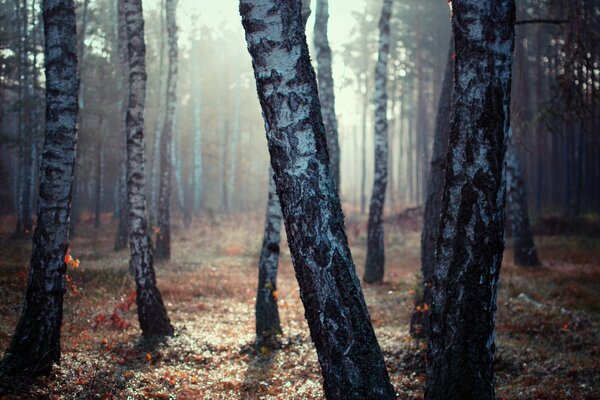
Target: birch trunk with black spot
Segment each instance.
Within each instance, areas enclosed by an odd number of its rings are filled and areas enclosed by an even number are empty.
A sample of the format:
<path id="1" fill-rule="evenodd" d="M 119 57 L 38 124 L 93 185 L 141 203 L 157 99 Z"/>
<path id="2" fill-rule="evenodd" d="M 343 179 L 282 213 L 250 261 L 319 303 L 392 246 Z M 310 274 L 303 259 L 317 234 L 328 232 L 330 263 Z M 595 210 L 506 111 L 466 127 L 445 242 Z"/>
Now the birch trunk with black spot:
<path id="1" fill-rule="evenodd" d="M 169 60 L 169 66 L 167 82 L 166 105 L 166 113 L 162 132 L 160 140 L 160 170 L 161 170 L 157 220 L 159 229 L 156 238 L 156 260 L 170 260 L 171 250 L 170 209 L 172 166 L 173 136 L 175 122 L 175 118 L 177 94 L 177 71 L 178 53 L 177 36 L 176 13 L 176 0 L 166 0 L 166 15 L 168 38 Z"/>
<path id="2" fill-rule="evenodd" d="M 127 141 L 126 118 L 128 107 L 129 88 L 128 75 L 127 30 L 125 18 L 124 0 L 117 0 L 118 50 L 119 71 L 117 72 L 118 86 L 121 95 L 120 104 L 122 136 L 122 146 L 119 170 L 118 193 L 119 212 L 118 217 L 119 218 L 115 241 L 114 250 L 119 251 L 125 249 L 128 243 L 128 218 L 127 195 Z"/>
<path id="3" fill-rule="evenodd" d="M 128 42 L 129 80 L 129 105 L 126 118 L 127 140 L 127 178 L 128 196 L 129 232 L 131 254 L 130 269 L 134 272 L 136 284 L 136 300 L 139 322 L 144 338 L 169 335 L 173 335 L 173 328 L 167 315 L 160 292 L 156 284 L 152 250 L 148 228 L 146 212 L 145 166 L 144 145 L 144 116 L 147 74 L 146 76 L 145 57 L 144 26 L 141 0 L 124 0 Z"/>
<path id="4" fill-rule="evenodd" d="M 528 212 L 527 197 L 518 154 L 514 144 L 511 130 L 507 139 L 506 154 L 506 179 L 507 201 L 506 206 L 513 239 L 514 261 L 516 265 L 532 267 L 540 266 L 540 262 L 538 257 L 530 224 Z"/>
<path id="5" fill-rule="evenodd" d="M 330 163 L 330 167 L 335 181 L 338 188 L 340 187 L 340 150 L 338 138 L 338 125 L 335 110 L 335 105 L 334 86 L 332 74 L 332 52 L 328 40 L 328 21 L 329 17 L 328 6 L 328 0 L 317 0 L 316 8 L 314 32 L 314 42 L 317 64 L 317 74 L 322 116 L 326 131 Z"/>
<path id="6" fill-rule="evenodd" d="M 38 220 L 34 235 L 28 282 L 22 313 L 11 342 L 0 367 L 0 374 L 32 376 L 49 373 L 54 363 L 59 363 L 61 354 L 60 335 L 63 310 L 63 297 L 66 290 L 65 276 L 66 268 L 65 257 L 69 248 L 69 227 L 77 137 L 78 103 L 78 92 L 79 80 L 77 70 L 75 6 L 73 0 L 44 0 L 42 5 L 45 37 L 46 115 L 45 139 L 41 162 L 38 207 Z"/>
<path id="7" fill-rule="evenodd" d="M 432 280 L 435 267 L 435 246 L 437 237 L 442 206 L 442 195 L 444 187 L 444 174 L 446 166 L 446 159 L 451 116 L 454 64 L 452 57 L 454 50 L 454 43 L 451 41 L 437 112 L 433 146 L 427 190 L 427 194 L 423 218 L 423 228 L 421 238 L 421 262 L 422 284 L 421 291 L 415 300 L 415 308 L 411 317 L 410 332 L 413 337 L 426 337 L 429 329 L 429 319 L 432 297 Z"/>
<path id="8" fill-rule="evenodd" d="M 378 59 L 375 70 L 375 136 L 374 179 L 369 211 L 369 215 L 367 231 L 367 253 L 363 280 L 367 283 L 377 283 L 383 281 L 385 260 L 383 216 L 385 197 L 388 178 L 388 134 L 387 111 L 387 64 L 390 47 L 390 22 L 393 0 L 384 0 L 379 24 L 380 36 L 379 40 Z"/>
<path id="9" fill-rule="evenodd" d="M 259 276 L 255 310 L 256 322 L 257 346 L 268 345 L 278 335 L 282 333 L 281 329 L 277 303 L 277 277 L 280 248 L 280 236 L 282 221 L 281 208 L 274 181 L 272 168 L 269 172 L 269 189 L 264 228 L 264 234 L 261 253 L 259 263 Z"/>
<path id="10" fill-rule="evenodd" d="M 504 218 L 505 184 L 503 177 L 505 142 L 510 121 L 509 113 L 512 57 L 514 38 L 515 5 L 513 0 L 454 0 L 452 20 L 456 54 L 452 114 L 442 206 L 433 283 L 433 294 L 425 396 L 426 400 L 449 399 L 494 399 L 493 364 L 495 349 L 495 319 L 497 288 L 504 246 Z"/>
<path id="11" fill-rule="evenodd" d="M 327 399 L 393 399 L 395 394 L 387 373 L 382 354 L 375 336 L 349 249 L 339 197 L 329 167 L 325 129 L 321 117 L 315 73 L 310 62 L 301 13 L 301 3 L 293 0 L 240 0 L 240 10 L 249 51 L 252 57 L 257 89 L 265 123 L 270 155 L 293 263 L 312 339 L 315 344 L 324 379 L 324 389 Z"/>

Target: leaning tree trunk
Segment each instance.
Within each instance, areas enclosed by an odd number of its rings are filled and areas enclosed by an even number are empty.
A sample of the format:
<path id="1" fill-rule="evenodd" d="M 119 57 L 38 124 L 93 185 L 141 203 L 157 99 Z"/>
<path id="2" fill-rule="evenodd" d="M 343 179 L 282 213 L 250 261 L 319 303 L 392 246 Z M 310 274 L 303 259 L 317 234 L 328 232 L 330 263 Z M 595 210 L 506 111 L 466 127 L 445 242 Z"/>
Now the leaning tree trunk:
<path id="1" fill-rule="evenodd" d="M 128 205 L 131 256 L 130 269 L 134 272 L 136 283 L 136 302 L 138 309 L 138 317 L 144 339 L 156 336 L 173 335 L 173 330 L 166 312 L 160 292 L 156 285 L 152 249 L 147 229 L 146 206 L 144 140 L 144 114 L 147 74 L 146 76 L 145 57 L 144 26 L 141 0 L 124 0 L 124 8 L 126 19 L 128 41 L 129 83 L 130 90 L 128 111 L 126 119 L 127 139 L 127 171 Z"/>
<path id="2" fill-rule="evenodd" d="M 324 391 L 328 399 L 365 399 L 396 398 L 374 333 L 347 242 L 340 201 L 329 167 L 325 130 L 320 112 L 316 78 L 310 62 L 301 15 L 301 3 L 289 0 L 240 0 L 240 10 L 249 51 L 252 57 L 258 94 L 264 117 L 271 161 L 295 271 L 312 339 L 315 344 L 324 379 Z"/>
<path id="3" fill-rule="evenodd" d="M 383 215 L 385 195 L 388 177 L 388 135 L 387 110 L 387 64 L 390 47 L 390 22 L 393 0 L 384 0 L 381 16 L 379 23 L 380 34 L 378 56 L 375 73 L 375 172 L 369 212 L 367 246 L 367 254 L 363 279 L 367 283 L 383 282 L 385 261 Z"/>
<path id="4" fill-rule="evenodd" d="M 505 141 L 510 121 L 509 117 L 512 56 L 514 41 L 515 6 L 513 0 L 454 0 L 452 18 L 456 57 L 451 129 L 449 139 L 441 219 L 439 229 L 433 285 L 433 296 L 425 399 L 494 399 L 493 373 L 496 297 L 504 244 L 504 208 L 505 194 L 502 170 L 504 162 Z"/>
<path id="5" fill-rule="evenodd" d="M 176 0 L 166 0 L 166 14 L 168 37 L 169 59 L 169 66 L 167 82 L 166 107 L 166 113 L 161 137 L 160 156 L 160 166 L 161 172 L 158 211 L 158 231 L 156 239 L 156 256 L 157 260 L 169 260 L 171 253 L 170 209 L 172 164 L 173 138 L 173 134 L 175 122 L 175 118 L 177 94 L 177 69 L 178 55 L 177 36 L 176 13 Z"/>
<path id="6" fill-rule="evenodd" d="M 34 235 L 27 291 L 21 317 L 10 345 L 2 362 L 0 374 L 15 374 L 29 376 L 49 373 L 54 363 L 61 362 L 60 333 L 63 309 L 63 297 L 66 290 L 65 278 L 66 266 L 65 260 L 69 249 L 69 222 L 77 137 L 78 93 L 79 80 L 77 71 L 75 7 L 73 0 L 43 0 L 43 11 L 45 42 L 46 100 L 46 127 L 44 149 L 42 156 L 38 205 L 38 220 Z"/>
<path id="7" fill-rule="evenodd" d="M 532 267 L 539 266 L 540 262 L 537 253 L 531 229 L 528 212 L 527 197 L 519 159 L 514 143 L 511 129 L 506 142 L 506 158 L 505 163 L 506 169 L 507 213 L 511 228 L 514 246 L 514 261 L 516 265 Z"/>
<path id="8" fill-rule="evenodd" d="M 338 139 L 338 125 L 335 110 L 335 105 L 334 87 L 332 73 L 332 54 L 328 39 L 328 21 L 329 17 L 328 6 L 328 0 L 317 0 L 314 33 L 314 42 L 317 64 L 318 64 L 317 73 L 321 110 L 326 131 L 331 171 L 339 191 L 340 183 L 340 149 Z"/>
<path id="9" fill-rule="evenodd" d="M 444 175 L 448 145 L 448 137 L 450 129 L 450 124 L 454 68 L 453 53 L 455 44 L 451 41 L 445 73 L 439 100 L 436 118 L 436 126 L 434 134 L 434 139 L 426 201 L 424 211 L 423 228 L 421 238 L 421 262 L 422 284 L 421 293 L 415 298 L 415 305 L 410 323 L 410 332 L 413 337 L 423 338 L 427 336 L 429 328 L 429 316 L 432 299 L 432 282 L 435 265 L 435 244 L 438 234 L 438 229 L 442 204 L 442 197 L 444 182 Z"/>
<path id="10" fill-rule="evenodd" d="M 282 332 L 281 329 L 277 303 L 277 276 L 280 247 L 280 234 L 282 217 L 280 203 L 277 194 L 272 169 L 269 170 L 269 190 L 264 229 L 264 234 L 261 253 L 259 263 L 259 276 L 255 310 L 256 322 L 257 346 L 269 345 Z"/>
<path id="11" fill-rule="evenodd" d="M 127 30 L 124 7 L 124 0 L 118 0 L 117 12 L 118 26 L 118 61 L 120 67 L 118 73 L 118 85 L 121 94 L 120 105 L 120 118 L 122 133 L 122 146 L 120 158 L 118 189 L 119 218 L 115 241 L 114 250 L 119 251 L 126 248 L 128 241 L 128 218 L 127 195 L 127 143 L 126 120 L 129 90 L 128 75 Z"/>

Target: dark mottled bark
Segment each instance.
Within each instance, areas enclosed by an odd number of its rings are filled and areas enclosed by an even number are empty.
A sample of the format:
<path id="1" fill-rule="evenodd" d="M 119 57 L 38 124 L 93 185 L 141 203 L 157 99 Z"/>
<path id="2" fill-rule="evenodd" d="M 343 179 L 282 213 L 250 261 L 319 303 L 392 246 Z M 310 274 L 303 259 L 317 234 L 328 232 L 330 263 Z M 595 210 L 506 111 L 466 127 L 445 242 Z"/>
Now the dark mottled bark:
<path id="1" fill-rule="evenodd" d="M 505 141 L 510 120 L 509 116 L 512 55 L 514 40 L 515 5 L 513 0 L 454 0 L 452 21 L 456 53 L 452 115 L 447 157 L 447 165 L 434 273 L 430 335 L 425 396 L 426 400 L 441 399 L 494 399 L 493 366 L 495 347 L 495 318 L 497 287 L 504 245 L 504 208 L 505 194 L 503 176 Z"/>
<path id="2" fill-rule="evenodd" d="M 375 165 L 374 179 L 369 211 L 369 217 L 367 231 L 367 253 L 363 280 L 367 283 L 377 283 L 383 281 L 385 260 L 383 216 L 385 196 L 388 179 L 388 133 L 387 110 L 387 64 L 390 48 L 390 22 L 393 0 L 384 0 L 379 25 L 380 34 L 378 54 L 378 60 L 375 70 L 375 151 L 374 161 Z"/>
<path id="3" fill-rule="evenodd" d="M 507 216 L 510 223 L 514 246 L 514 261 L 516 265 L 534 267 L 540 265 L 531 229 L 528 212 L 527 197 L 519 159 L 513 140 L 511 131 L 507 139 L 505 161 L 506 170 L 507 212 Z"/>
<path id="4" fill-rule="evenodd" d="M 119 169 L 118 194 L 119 211 L 118 218 L 118 223 L 115 241 L 114 250 L 119 251 L 125 249 L 128 243 L 128 218 L 127 195 L 127 145 L 126 118 L 128 106 L 129 87 L 128 78 L 128 70 L 127 29 L 125 18 L 124 0 L 117 0 L 118 38 L 118 48 L 119 72 L 117 78 L 121 96 L 120 102 L 122 137 L 122 145 Z"/>
<path id="5" fill-rule="evenodd" d="M 27 290 L 20 320 L 0 368 L 3 374 L 35 375 L 49 373 L 54 363 L 61 362 L 60 333 L 63 309 L 63 297 L 66 289 L 65 280 L 66 265 L 65 259 L 69 246 L 69 221 L 77 138 L 78 92 L 79 81 L 77 72 L 75 8 L 72 0 L 43 0 L 43 12 L 45 39 L 46 104 L 46 127 L 44 148 L 41 162 L 38 207 L 38 220 L 34 235 Z"/>
<path id="6" fill-rule="evenodd" d="M 177 36 L 176 13 L 176 0 L 166 0 L 166 12 L 168 39 L 169 59 L 169 66 L 167 82 L 166 105 L 166 113 L 160 141 L 160 167 L 161 171 L 160 182 L 158 212 L 158 231 L 156 239 L 156 256 L 157 260 L 166 260 L 170 258 L 171 252 L 170 211 L 171 184 L 172 168 L 173 134 L 175 122 L 177 87 L 177 67 L 178 53 Z"/>
<path id="7" fill-rule="evenodd" d="M 421 238 L 421 262 L 422 284 L 421 292 L 417 295 L 413 312 L 410 323 L 410 334 L 415 337 L 426 337 L 429 329 L 429 315 L 431 307 L 432 293 L 432 282 L 435 265 L 435 245 L 438 234 L 438 230 L 442 205 L 442 196 L 444 185 L 444 178 L 451 114 L 454 65 L 453 57 L 454 45 L 451 40 L 445 73 L 439 100 L 436 118 L 433 147 L 423 220 L 423 228 Z"/>
<path id="8" fill-rule="evenodd" d="M 390 399 L 395 397 L 371 323 L 347 242 L 340 201 L 330 172 L 325 132 L 320 111 L 316 79 L 310 61 L 301 15 L 301 3 L 293 0 L 241 0 L 240 9 L 249 51 L 252 57 L 257 89 L 265 123 L 275 182 L 279 196 L 293 263 L 312 339 L 315 344 L 324 379 L 324 391 L 328 399 Z"/>
<path id="9" fill-rule="evenodd" d="M 280 236 L 282 220 L 281 209 L 274 182 L 272 169 L 269 173 L 269 190 L 264 229 L 264 235 L 259 264 L 259 276 L 255 310 L 256 322 L 257 346 L 267 345 L 274 340 L 277 335 L 281 334 L 281 329 L 277 303 L 277 275 L 280 247 Z"/>
<path id="10" fill-rule="evenodd" d="M 130 92 L 126 119 L 127 139 L 127 180 L 128 194 L 129 234 L 131 254 L 130 269 L 134 271 L 136 284 L 136 302 L 138 309 L 138 317 L 143 336 L 146 338 L 173 334 L 173 328 L 167 315 L 160 292 L 156 285 L 155 271 L 153 265 L 153 257 L 146 216 L 146 197 L 144 164 L 144 116 L 146 85 L 147 78 L 145 64 L 144 24 L 141 0 L 124 0 L 128 42 L 129 80 Z"/>
<path id="11" fill-rule="evenodd" d="M 340 185 L 340 150 L 338 138 L 338 125 L 335 110 L 334 84 L 332 74 L 332 53 L 328 39 L 328 21 L 329 17 L 328 6 L 328 0 L 317 0 L 314 33 L 314 42 L 317 64 L 317 74 L 322 116 L 326 131 L 330 164 L 330 168 L 336 184 L 339 189 Z"/>

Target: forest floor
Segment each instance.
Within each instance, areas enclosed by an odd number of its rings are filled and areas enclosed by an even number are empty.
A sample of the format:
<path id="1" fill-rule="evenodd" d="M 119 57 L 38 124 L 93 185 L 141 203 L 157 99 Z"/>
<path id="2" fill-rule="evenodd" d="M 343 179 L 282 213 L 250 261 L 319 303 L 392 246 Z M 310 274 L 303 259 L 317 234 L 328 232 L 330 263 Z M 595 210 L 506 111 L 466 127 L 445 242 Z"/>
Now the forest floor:
<path id="1" fill-rule="evenodd" d="M 322 381 L 316 355 L 309 336 L 287 247 L 282 246 L 278 298 L 284 336 L 280 350 L 254 349 L 254 301 L 259 251 L 262 238 L 263 216 L 256 213 L 233 217 L 203 216 L 189 227 L 175 226 L 172 261 L 156 265 L 158 283 L 177 334 L 152 350 L 140 346 L 134 299 L 134 284 L 128 272 L 128 251 L 113 252 L 113 224 L 107 215 L 100 229 L 94 229 L 90 218 L 84 218 L 71 245 L 71 253 L 82 265 L 68 271 L 69 290 L 66 296 L 62 340 L 62 362 L 48 377 L 40 378 L 29 384 L 13 382 L 9 392 L 0 385 L 0 399 L 60 398 L 71 399 L 309 399 L 322 398 Z M 509 242 L 505 254 L 498 300 L 496 368 L 497 399 L 599 399 L 600 383 L 600 237 L 547 235 L 535 237 L 544 267 L 535 270 L 514 267 Z M 363 285 L 370 313 L 395 389 L 401 399 L 422 399 L 425 376 L 425 343 L 412 340 L 407 332 L 419 266 L 419 215 L 391 217 L 386 224 L 386 273 L 384 285 Z M 0 222 L 0 348 L 6 349 L 18 318 L 26 284 L 31 240 L 10 238 L 11 220 Z M 366 218 L 352 215 L 347 218 L 348 235 L 360 277 L 365 256 Z"/>

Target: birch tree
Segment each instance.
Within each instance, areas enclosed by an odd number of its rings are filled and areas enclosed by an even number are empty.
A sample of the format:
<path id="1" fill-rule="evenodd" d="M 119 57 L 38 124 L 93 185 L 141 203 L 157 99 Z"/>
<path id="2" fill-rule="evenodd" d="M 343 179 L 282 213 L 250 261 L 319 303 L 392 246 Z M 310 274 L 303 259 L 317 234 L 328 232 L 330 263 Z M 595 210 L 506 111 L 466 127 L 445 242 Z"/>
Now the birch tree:
<path id="1" fill-rule="evenodd" d="M 444 184 L 444 173 L 446 166 L 446 159 L 450 126 L 454 69 L 453 55 L 454 51 L 454 43 L 451 41 L 436 117 L 433 147 L 423 219 L 423 228 L 421 238 L 421 262 L 422 284 L 421 293 L 415 300 L 415 305 L 410 324 L 410 332 L 415 337 L 426 337 L 429 329 L 429 316 L 432 298 L 432 281 L 435 268 L 435 244 L 439 232 L 438 228 L 442 205 L 442 196 Z"/>
<path id="2" fill-rule="evenodd" d="M 156 336 L 172 335 L 174 331 L 166 312 L 161 295 L 156 283 L 153 261 L 153 257 L 146 216 L 146 199 L 144 161 L 144 117 L 146 86 L 146 79 L 144 29 L 144 24 L 141 0 L 124 0 L 128 43 L 129 81 L 129 105 L 126 118 L 127 140 L 127 182 L 128 194 L 129 236 L 131 253 L 130 268 L 134 273 L 136 284 L 136 302 L 138 309 L 138 318 L 144 339 Z"/>
<path id="3" fill-rule="evenodd" d="M 156 259 L 161 260 L 170 259 L 171 250 L 170 213 L 170 207 L 172 168 L 173 135 L 175 122 L 175 118 L 177 94 L 177 72 L 178 52 L 177 37 L 176 10 L 177 0 L 165 0 L 168 38 L 169 60 L 169 66 L 167 82 L 166 106 L 166 113 L 161 137 L 160 156 L 160 168 L 161 172 L 158 211 L 158 231 L 156 239 Z"/>
<path id="4" fill-rule="evenodd" d="M 328 6 L 328 0 L 317 0 L 315 13 L 314 39 L 314 43 L 318 68 L 317 73 L 322 116 L 326 131 L 331 170 L 338 189 L 340 186 L 340 150 L 338 138 L 338 125 L 335 110 L 334 84 L 332 74 L 332 53 L 328 39 L 328 21 L 329 17 Z"/>
<path id="5" fill-rule="evenodd" d="M 387 110 L 387 64 L 390 48 L 390 22 L 393 0 L 384 0 L 379 25 L 380 34 L 378 52 L 378 59 L 375 70 L 375 172 L 369 212 L 367 246 L 367 253 L 363 280 L 368 283 L 382 282 L 384 275 L 384 266 L 385 262 L 384 243 L 383 213 L 386 189 L 388 178 L 388 133 Z"/>
<path id="6" fill-rule="evenodd" d="M 63 298 L 66 288 L 65 276 L 66 268 L 65 258 L 69 253 L 69 228 L 77 136 L 78 104 L 78 91 L 79 81 L 77 69 L 75 6 L 73 0 L 44 0 L 42 4 L 45 38 L 46 110 L 45 142 L 41 162 L 39 195 L 37 208 L 38 220 L 34 235 L 27 289 L 20 319 L 10 344 L 0 366 L 0 374 L 31 376 L 50 373 L 54 363 L 59 363 L 61 354 L 60 337 L 63 309 Z"/>
<path id="7" fill-rule="evenodd" d="M 505 194 L 503 176 L 505 141 L 510 121 L 509 116 L 512 55 L 514 44 L 515 5 L 513 0 L 454 0 L 452 18 L 456 58 L 452 114 L 440 227 L 437 243 L 436 262 L 433 283 L 433 298 L 427 370 L 426 399 L 494 399 L 493 366 L 495 343 L 495 318 L 497 287 L 504 245 L 504 208 Z"/>
<path id="8" fill-rule="evenodd" d="M 240 10 L 249 52 L 252 57 L 258 95 L 264 118 L 275 183 L 279 196 L 293 263 L 312 339 L 315 344 L 324 379 L 324 394 L 330 399 L 390 399 L 395 397 L 370 320 L 348 245 L 339 198 L 329 167 L 325 130 L 320 112 L 316 79 L 310 62 L 301 13 L 301 3 L 296 1 L 256 0 L 240 0 Z"/>

